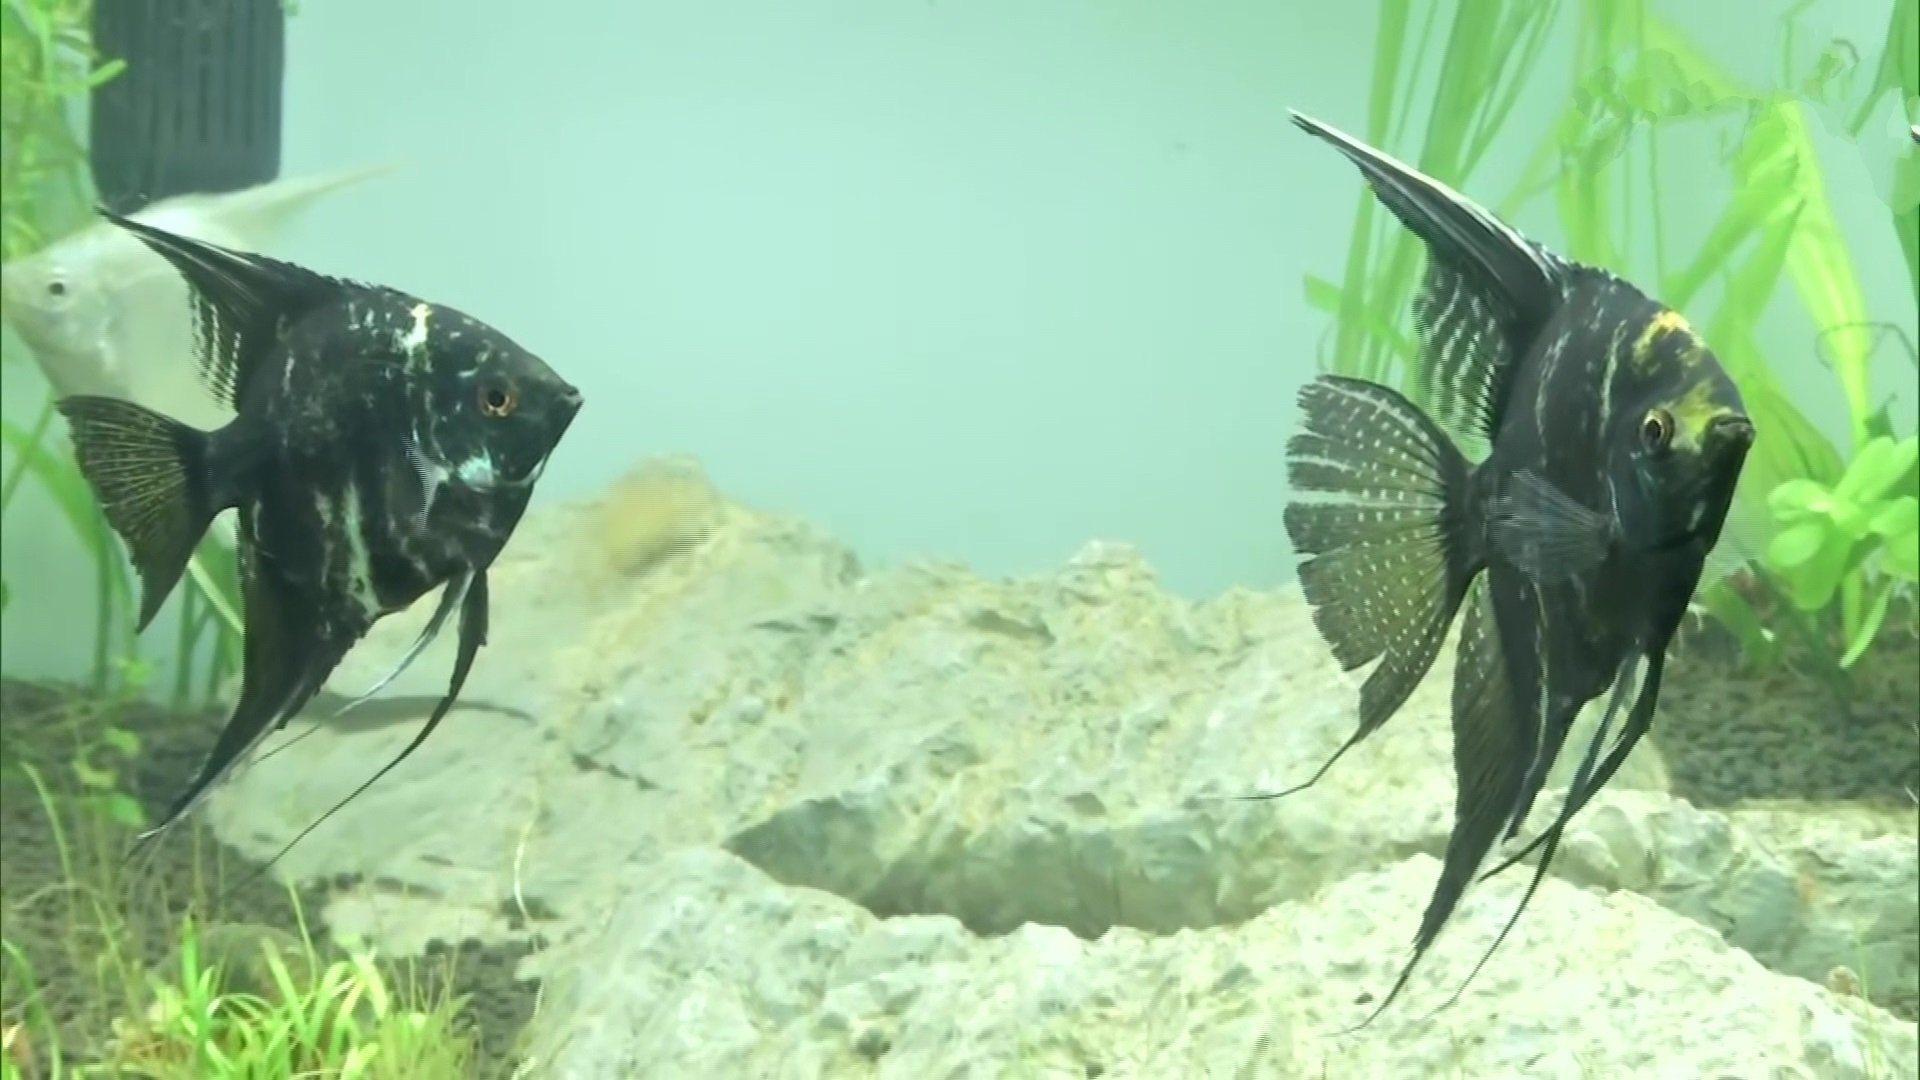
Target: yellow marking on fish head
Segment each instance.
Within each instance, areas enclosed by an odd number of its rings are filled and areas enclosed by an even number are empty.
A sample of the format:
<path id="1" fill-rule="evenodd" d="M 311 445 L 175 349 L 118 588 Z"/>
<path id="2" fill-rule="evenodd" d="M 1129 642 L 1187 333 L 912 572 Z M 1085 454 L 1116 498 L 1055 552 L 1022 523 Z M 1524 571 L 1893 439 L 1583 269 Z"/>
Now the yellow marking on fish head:
<path id="1" fill-rule="evenodd" d="M 1690 324 L 1679 312 L 1664 308 L 1650 319 L 1634 343 L 1632 354 L 1634 367 L 1640 372 L 1649 372 L 1657 365 L 1660 355 L 1655 346 L 1666 336 L 1672 334 L 1683 335 L 1685 340 L 1674 344 L 1679 346 L 1673 350 L 1678 355 L 1683 369 L 1692 369 L 1706 350 Z"/>
<path id="2" fill-rule="evenodd" d="M 1714 422 L 1724 417 L 1741 415 L 1740 409 L 1716 391 L 1716 384 L 1713 380 L 1701 379 L 1695 381 L 1688 390 L 1669 407 L 1675 430 L 1670 445 L 1675 452 L 1698 453 L 1703 447 L 1705 433 Z"/>

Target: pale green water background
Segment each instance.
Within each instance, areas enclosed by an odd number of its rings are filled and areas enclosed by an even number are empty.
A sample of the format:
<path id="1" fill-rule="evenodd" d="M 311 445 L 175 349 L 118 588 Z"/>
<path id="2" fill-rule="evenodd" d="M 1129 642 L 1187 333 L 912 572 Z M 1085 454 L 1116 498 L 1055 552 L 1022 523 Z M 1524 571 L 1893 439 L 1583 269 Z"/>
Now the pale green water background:
<path id="1" fill-rule="evenodd" d="M 320 205 L 273 252 L 325 271 L 389 283 L 465 309 L 518 337 L 584 389 L 588 403 L 542 482 L 540 502 L 591 495 L 643 454 L 693 452 L 731 497 L 809 518 L 878 563 L 927 554 L 960 559 L 991 575 L 1046 571 L 1093 537 L 1137 543 L 1173 589 L 1192 596 L 1293 582 L 1284 528 L 1283 448 L 1327 318 L 1304 303 L 1302 275 L 1341 277 L 1352 213 L 1365 191 L 1351 166 L 1286 123 L 1290 105 L 1357 132 L 1364 128 L 1375 6 L 1096 0 L 904 3 L 779 0 L 721 3 L 308 0 L 289 24 L 284 175 L 396 160 L 406 169 Z M 5 670 L 12 676 L 84 676 L 90 662 L 93 571 L 31 484 L 5 526 Z M 1873 172 L 1887 165 L 1815 125 L 1827 179 L 1873 315 L 1915 332 L 1915 314 Z M 1784 0 L 1680 0 L 1660 6 L 1734 73 L 1759 87 L 1778 83 Z M 1784 288 L 1766 326 L 1786 383 L 1830 432 L 1842 431 L 1839 393 L 1813 357 L 1814 329 Z M 1552 99 L 1523 100 L 1469 192 L 1503 196 L 1558 105 L 1570 41 L 1561 33 L 1536 77 L 1557 87 Z M 1878 48 L 1887 0 L 1819 0 L 1801 18 L 1810 49 L 1834 33 Z M 1717 165 L 1670 205 L 1677 245 L 1693 242 L 1728 195 Z M 5 412 L 28 419 L 41 402 L 37 372 L 9 365 Z M 1561 239 L 1550 198 L 1514 216 L 1517 225 L 1552 245 Z M 165 655 L 174 621 L 163 613 L 148 636 L 149 655 Z"/>

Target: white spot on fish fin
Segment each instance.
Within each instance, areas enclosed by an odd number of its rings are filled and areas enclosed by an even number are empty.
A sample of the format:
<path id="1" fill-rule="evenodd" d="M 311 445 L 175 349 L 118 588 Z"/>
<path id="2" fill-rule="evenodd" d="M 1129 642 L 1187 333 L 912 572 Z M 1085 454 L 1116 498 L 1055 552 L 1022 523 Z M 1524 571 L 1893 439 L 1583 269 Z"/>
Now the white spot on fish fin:
<path id="1" fill-rule="evenodd" d="M 405 523 L 417 533 L 425 533 L 431 511 L 438 494 L 448 477 L 448 472 L 445 468 L 430 460 L 421 449 L 416 435 L 409 431 L 404 436 L 406 456 L 413 467 L 420 484 L 419 503 Z"/>
<path id="2" fill-rule="evenodd" d="M 1490 506 L 1490 531 L 1496 547 L 1521 571 L 1539 583 L 1554 582 L 1595 568 L 1605 556 L 1613 535 L 1612 518 L 1584 507 L 1532 470 L 1520 470 L 1509 476 Z"/>
<path id="3" fill-rule="evenodd" d="M 393 669 L 366 691 L 345 704 L 332 715 L 336 718 L 376 695 L 407 669 L 418 656 L 438 635 L 452 611 L 460 605 L 473 580 L 473 573 L 467 572 L 450 581 L 444 586 L 440 600 L 427 624 Z"/>

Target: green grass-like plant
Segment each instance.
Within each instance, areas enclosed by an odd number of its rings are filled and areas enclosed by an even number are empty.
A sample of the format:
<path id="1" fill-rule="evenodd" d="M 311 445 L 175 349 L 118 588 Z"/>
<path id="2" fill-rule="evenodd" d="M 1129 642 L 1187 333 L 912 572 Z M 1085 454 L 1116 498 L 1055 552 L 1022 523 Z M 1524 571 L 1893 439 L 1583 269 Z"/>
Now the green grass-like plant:
<path id="1" fill-rule="evenodd" d="M 1861 94 L 1848 89 L 1843 50 L 1829 49 L 1802 72 L 1782 71 L 1779 90 L 1758 91 L 1741 83 L 1642 0 L 1583 0 L 1567 5 L 1457 4 L 1432 82 L 1422 82 L 1441 6 L 1382 0 L 1366 136 L 1448 183 L 1463 188 L 1518 93 L 1554 94 L 1553 74 L 1535 71 L 1544 36 L 1557 28 L 1572 32 L 1574 61 L 1558 119 L 1496 211 L 1507 215 L 1550 193 L 1570 256 L 1641 278 L 1656 296 L 1695 317 L 1741 389 L 1762 436 L 1749 460 L 1719 572 L 1708 579 L 1697 604 L 1737 637 L 1749 662 L 1773 662 L 1795 641 L 1793 654 L 1841 689 L 1843 671 L 1867 652 L 1895 609 L 1916 610 L 1911 566 L 1916 536 L 1907 524 L 1920 482 L 1885 402 L 1873 400 L 1872 376 L 1884 325 L 1870 318 L 1852 258 L 1837 225 L 1812 138 L 1811 109 L 1844 112 L 1843 131 L 1860 138 L 1877 103 L 1897 93 L 1911 116 L 1919 112 L 1920 0 L 1897 0 L 1871 81 Z M 1416 244 L 1367 198 L 1361 199 L 1343 285 L 1308 278 L 1308 301 L 1339 316 L 1323 367 L 1395 385 L 1421 401 L 1411 341 L 1400 329 L 1418 271 Z M 1694 249 L 1676 250 L 1665 191 L 1688 191 L 1699 179 L 1662 155 L 1663 141 L 1711 139 L 1716 130 L 1729 145 L 1723 159 L 1734 194 Z M 1832 439 L 1805 414 L 1782 383 L 1782 372 L 1809 369 L 1824 362 L 1848 408 L 1845 440 Z M 1892 219 L 1920 298 L 1915 249 L 1920 217 L 1920 159 L 1905 147 L 1894 186 Z M 1790 290 L 1822 335 L 1797 353 L 1782 354 L 1759 333 L 1760 318 L 1784 287 Z M 1413 100 L 1433 101 L 1424 143 L 1403 146 Z"/>
<path id="2" fill-rule="evenodd" d="M 153 1001 L 140 1017 L 118 1019 L 104 1074 L 160 1080 L 197 1080 L 208 1076 L 278 1080 L 311 1077 L 377 1080 L 464 1080 L 472 1074 L 472 1045 L 454 1030 L 460 1000 L 451 996 L 414 1004 L 401 1002 L 368 952 L 356 951 L 323 967 L 308 938 L 303 952 L 291 958 L 263 941 L 259 957 L 273 985 L 264 993 L 229 990 L 225 964 L 207 962 L 200 954 L 198 932 L 190 921 L 183 927 L 178 970 L 152 980 Z"/>
<path id="3" fill-rule="evenodd" d="M 1365 137 L 1377 146 L 1400 146 L 1413 119 L 1413 102 L 1431 101 L 1424 139 L 1407 159 L 1418 168 L 1457 186 L 1464 182 L 1495 142 L 1521 92 L 1525 91 L 1559 10 L 1559 0 L 1489 0 L 1455 5 L 1440 49 L 1434 47 L 1443 5 L 1400 0 L 1380 0 Z M 1423 401 L 1424 389 L 1417 383 L 1413 340 L 1399 329 L 1418 278 L 1421 262 L 1419 245 L 1370 197 L 1360 198 L 1341 285 L 1309 275 L 1305 294 L 1311 305 L 1338 316 L 1331 349 L 1320 354 L 1322 368 L 1401 387 L 1414 401 Z M 1422 76 L 1437 52 L 1437 64 L 1430 82 Z"/>
<path id="4" fill-rule="evenodd" d="M 50 831 L 59 873 L 34 893 L 4 892 L 0 1032 L 8 1045 L 0 1060 L 5 1080 L 18 1076 L 171 1080 L 320 1077 L 450 1080 L 475 1076 L 475 1043 L 458 1017 L 464 1001 L 450 992 L 450 971 L 422 971 L 410 965 L 391 973 L 363 949 L 332 955 L 314 943 L 297 895 L 289 894 L 298 934 L 222 923 L 210 899 L 221 895 L 225 869 L 218 851 L 195 836 L 186 896 L 164 896 L 165 882 L 124 870 L 121 854 L 144 821 L 139 805 L 124 792 L 124 773 L 139 750 L 138 739 L 113 721 L 125 700 L 73 698 L 48 713 L 9 719 L 32 733 L 9 738 L 0 757 L 0 797 L 37 803 Z M 51 957 L 86 981 L 79 1016 L 56 1015 L 33 957 Z M 50 775 L 34 762 L 72 763 L 70 775 Z M 223 947 L 208 949 L 208 927 L 229 930 Z M 86 1031 L 85 1047 L 71 1045 L 76 1026 Z M 163 951 L 170 959 L 150 967 L 145 960 Z"/>
<path id="5" fill-rule="evenodd" d="M 142 737 L 117 718 L 152 685 L 152 665 L 139 658 L 132 622 L 136 596 L 126 561 L 65 445 L 50 397 L 28 426 L 0 419 L 7 464 L 0 481 L 0 518 L 9 515 L 29 478 L 43 491 L 96 570 L 92 697 L 74 697 L 56 710 L 9 716 L 0 732 L 0 796 L 40 806 L 59 865 L 58 880 L 29 894 L 6 891 L 0 945 L 7 977 L 0 987 L 0 1077 L 146 1077 L 155 1080 L 321 1077 L 453 1079 L 473 1076 L 473 1042 L 454 1022 L 461 1003 L 439 982 L 411 977 L 397 986 L 364 950 L 324 957 L 309 934 L 296 896 L 292 907 L 301 929 L 293 948 L 276 948 L 269 928 L 256 928 L 259 959 L 251 986 L 238 979 L 235 957 L 208 955 L 205 928 L 218 925 L 209 903 L 224 875 L 218 852 L 195 836 L 188 897 L 156 894 L 164 886 L 123 874 L 121 856 L 145 817 L 126 780 L 142 751 Z M 101 60 L 90 43 L 91 0 L 0 0 L 0 258 L 25 256 L 91 222 L 92 189 L 85 146 L 73 124 L 77 99 L 123 70 L 120 60 Z M 240 625 L 232 551 L 211 537 L 198 551 L 180 595 L 180 660 L 172 696 L 177 705 L 212 694 L 237 665 Z M 79 1017 L 49 1001 L 33 958 L 53 956 L 87 983 Z M 164 948 L 175 960 L 150 970 L 143 960 Z M 76 1024 L 88 1031 L 87 1048 L 66 1045 Z M 28 925 L 40 928 L 32 940 L 19 936 Z M 0 606 L 12 597 L 0 581 Z"/>
<path id="6" fill-rule="evenodd" d="M 73 129 L 75 100 L 124 70 L 123 61 L 97 57 L 89 36 L 92 0 L 0 0 L 0 219 L 0 257 L 11 259 L 29 254 L 91 220 L 91 182 L 85 145 Z M 0 484 L 0 518 L 13 508 L 23 480 L 30 476 L 47 493 L 95 569 L 96 594 L 91 671 L 95 690 L 109 691 L 120 659 L 138 655 L 132 624 L 136 601 L 127 562 L 53 423 L 55 413 L 49 397 L 30 427 L 0 418 L 0 441 L 12 459 Z M 173 695 L 176 706 L 213 693 L 238 665 L 240 620 L 232 554 L 219 541 L 202 543 L 180 594 L 180 655 Z M 11 600 L 11 592 L 0 582 L 0 606 Z M 204 673 L 196 689 L 195 669 Z"/>

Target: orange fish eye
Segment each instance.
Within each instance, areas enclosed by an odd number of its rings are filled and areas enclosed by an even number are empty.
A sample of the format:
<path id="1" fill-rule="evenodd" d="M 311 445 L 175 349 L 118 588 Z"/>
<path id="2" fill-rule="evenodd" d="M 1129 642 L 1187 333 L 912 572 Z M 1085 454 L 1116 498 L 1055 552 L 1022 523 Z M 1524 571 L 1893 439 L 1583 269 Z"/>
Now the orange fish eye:
<path id="1" fill-rule="evenodd" d="M 517 406 L 517 395 L 513 387 L 507 384 L 493 384 L 482 388 L 479 397 L 479 406 L 483 414 L 492 417 L 504 417 L 510 415 Z"/>

